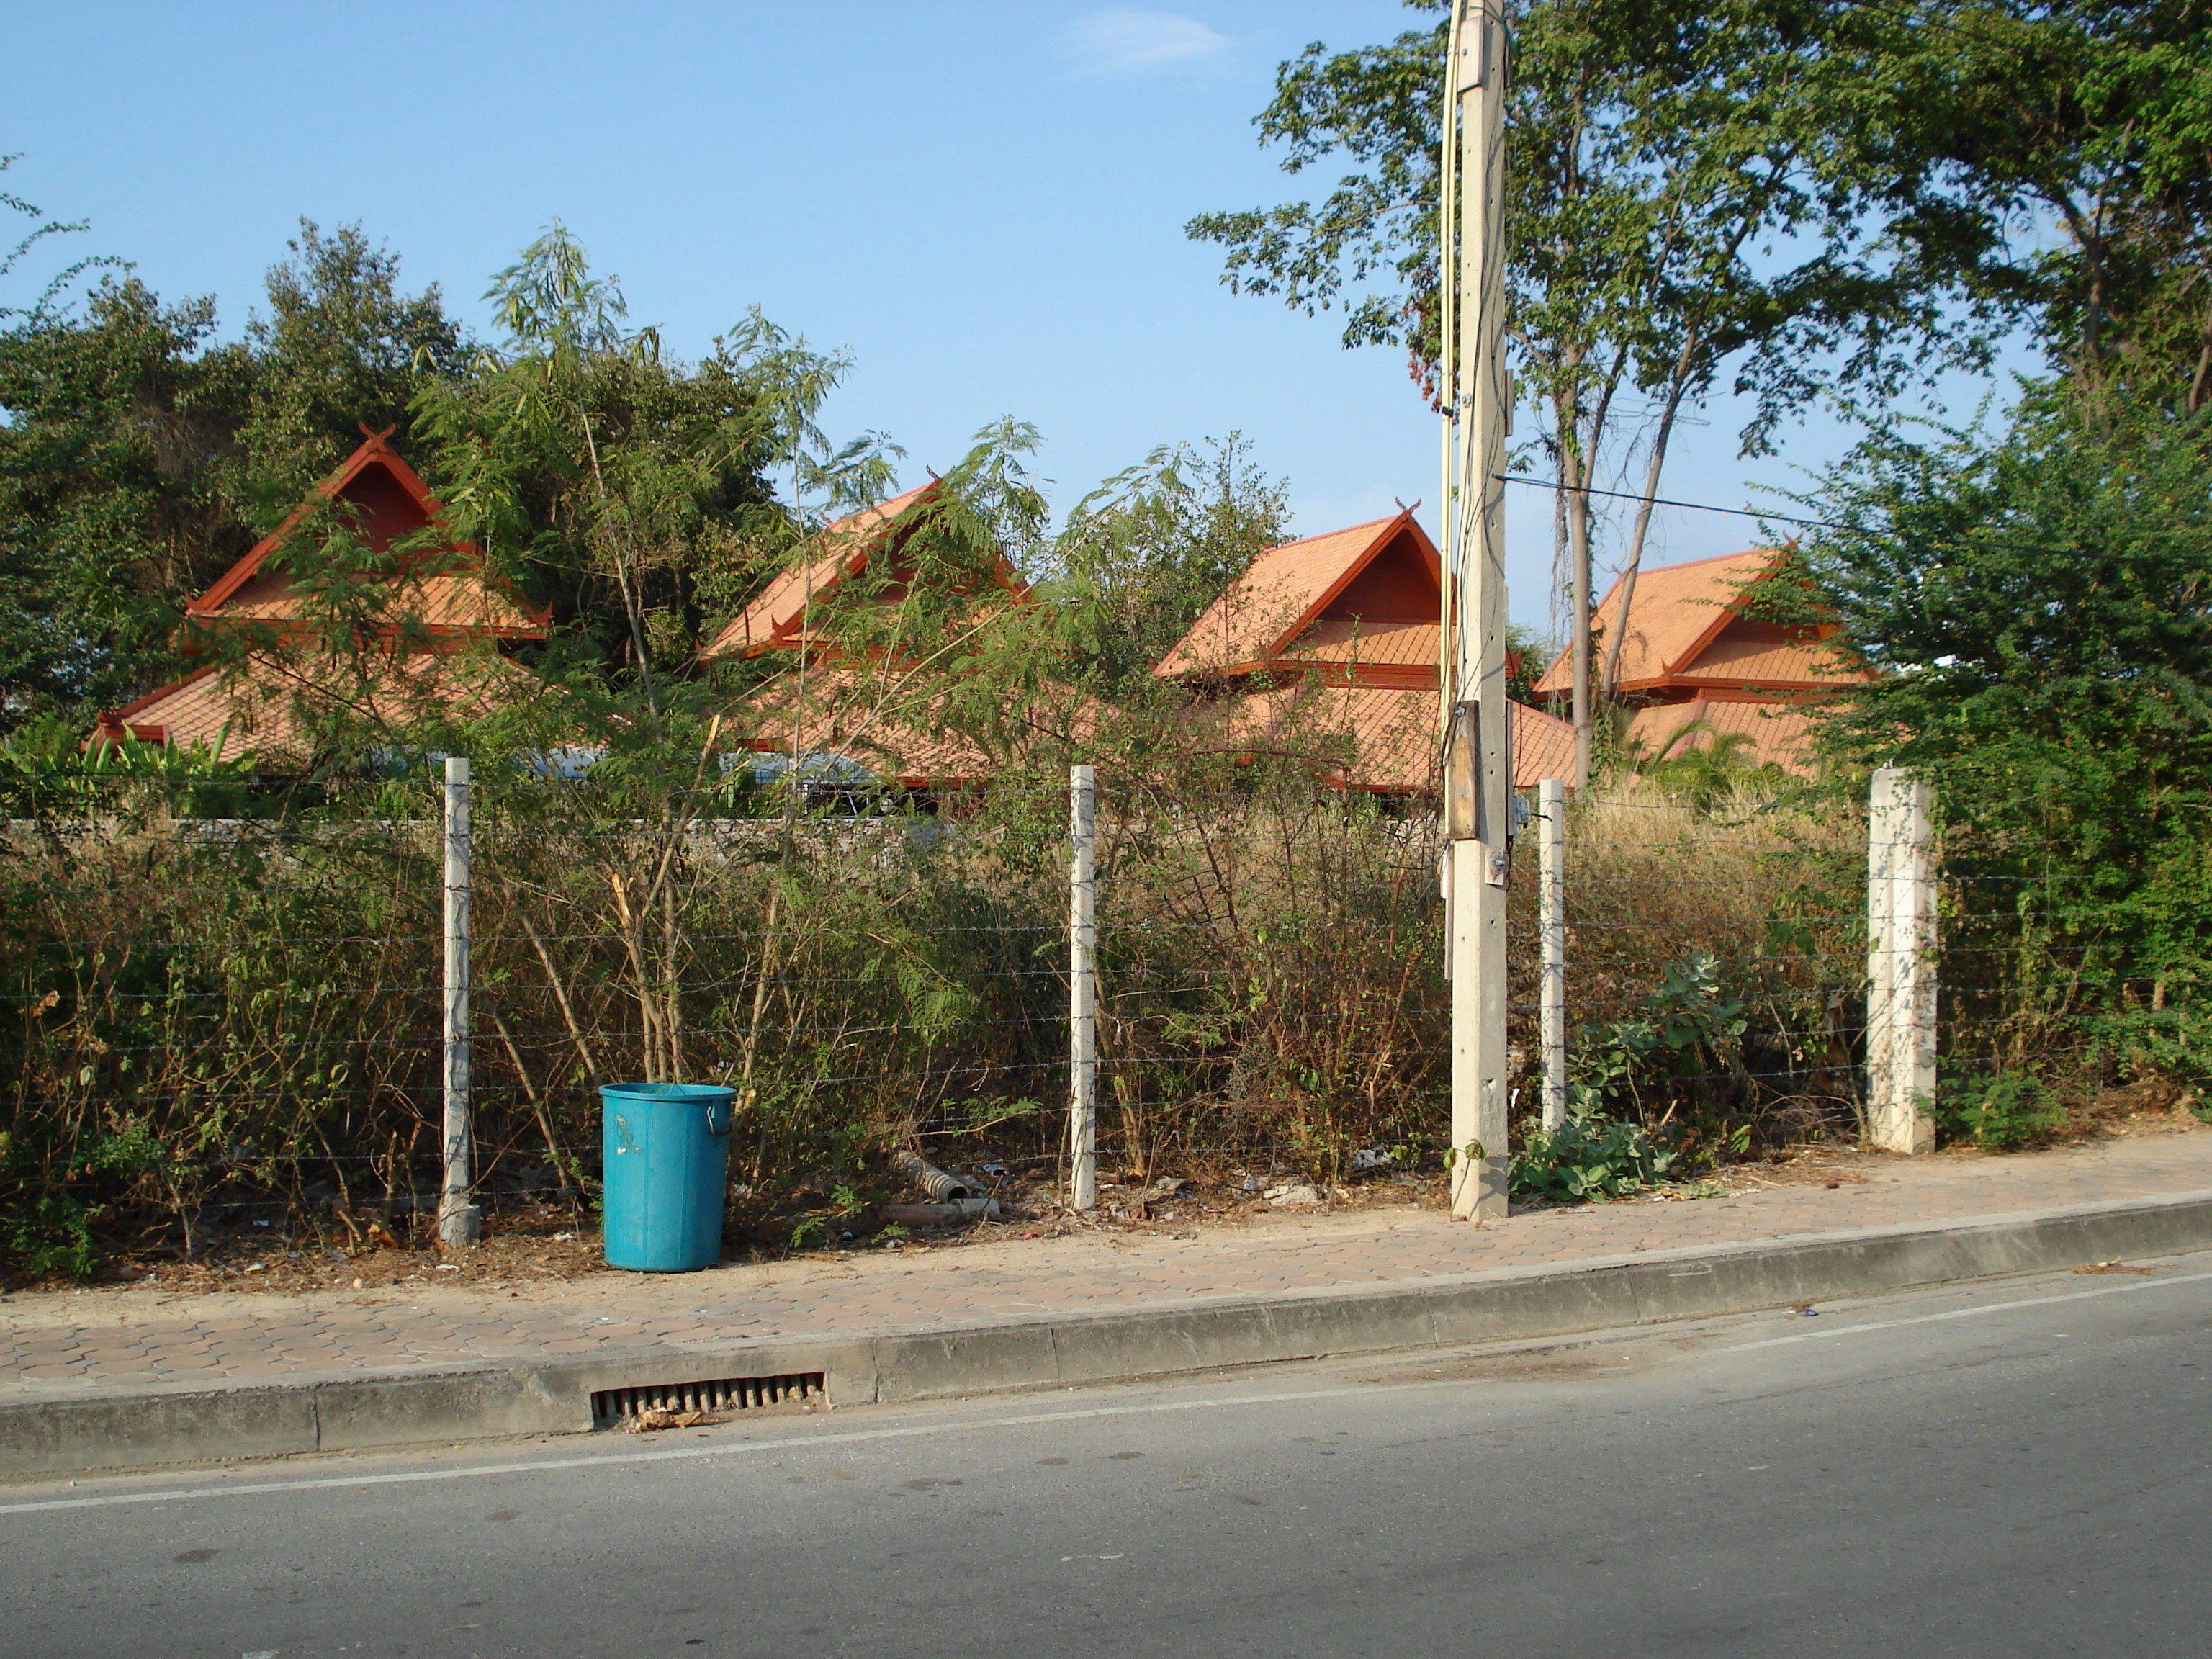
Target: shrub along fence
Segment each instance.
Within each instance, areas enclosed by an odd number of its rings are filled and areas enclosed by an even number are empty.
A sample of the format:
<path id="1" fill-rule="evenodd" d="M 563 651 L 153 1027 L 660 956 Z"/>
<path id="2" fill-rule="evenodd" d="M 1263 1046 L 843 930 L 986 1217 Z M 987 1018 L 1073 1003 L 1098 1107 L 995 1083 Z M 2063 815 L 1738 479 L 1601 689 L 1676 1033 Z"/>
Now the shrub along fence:
<path id="1" fill-rule="evenodd" d="M 478 766 L 470 837 L 471 1171 L 479 1195 L 525 1191 L 588 1208 L 599 1175 L 596 1085 L 637 1079 L 727 1082 L 740 1091 L 732 1182 L 752 1192 L 846 1182 L 900 1148 L 951 1162 L 1027 1157 L 1065 1179 L 1070 1090 L 1069 823 L 1065 777 L 1006 777 L 988 788 L 885 793 L 839 766 L 659 783 Z M 10 824 L 0 866 L 13 925 L 0 945 L 0 994 L 13 1014 L 0 1166 L 0 1246 L 17 1271 L 88 1271 L 105 1245 L 194 1252 L 225 1230 L 283 1212 L 338 1238 L 427 1224 L 437 1211 L 445 1093 L 443 786 L 434 765 L 386 780 L 202 796 L 178 785 L 124 781 Z M 1306 769 L 1245 766 L 1203 779 L 1106 775 L 1097 786 L 1095 848 L 1097 1141 L 1111 1175 L 1343 1178 L 1362 1167 L 1439 1168 L 1448 1131 L 1449 1027 L 1434 821 L 1316 782 Z M 1869 919 L 1867 821 L 1851 810 L 1770 802 L 1707 809 L 1637 795 L 1565 806 L 1563 1031 L 1545 1042 L 1539 862 L 1525 842 L 1510 878 L 1516 1185 L 1557 1199 L 1613 1194 L 1753 1151 L 1865 1127 Z M 1966 945 L 2007 968 L 1973 975 L 1944 1043 L 2033 1018 L 1990 917 L 1975 911 Z"/>

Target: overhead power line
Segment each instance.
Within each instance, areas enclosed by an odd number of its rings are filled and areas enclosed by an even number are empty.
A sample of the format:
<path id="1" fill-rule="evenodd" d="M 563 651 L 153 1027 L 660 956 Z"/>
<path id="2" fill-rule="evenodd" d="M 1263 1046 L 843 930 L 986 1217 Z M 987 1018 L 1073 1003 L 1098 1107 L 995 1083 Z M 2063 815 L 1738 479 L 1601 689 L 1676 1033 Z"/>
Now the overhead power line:
<path id="1" fill-rule="evenodd" d="M 1739 508 L 1666 498 L 1650 497 L 1651 505 L 1779 521 L 1805 526 L 1849 532 L 1859 527 L 1827 520 L 1816 520 L 1784 514 Z M 1594 486 L 1568 484 L 1563 482 L 1507 475 L 1494 475 L 1502 482 L 1538 488 L 1597 495 L 1644 503 L 1648 499 L 1640 494 L 1601 489 Z"/>

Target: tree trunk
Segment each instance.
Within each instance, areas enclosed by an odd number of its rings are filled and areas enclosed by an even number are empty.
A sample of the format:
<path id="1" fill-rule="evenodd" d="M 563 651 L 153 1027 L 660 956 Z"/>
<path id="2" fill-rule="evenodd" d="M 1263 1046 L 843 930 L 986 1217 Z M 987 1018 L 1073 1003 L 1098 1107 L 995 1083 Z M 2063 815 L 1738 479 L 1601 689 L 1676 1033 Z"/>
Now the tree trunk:
<path id="1" fill-rule="evenodd" d="M 1617 694 L 1620 665 L 1631 616 L 1640 562 L 1674 425 L 1686 390 L 1688 368 L 1699 341 L 1695 329 L 1680 355 L 1650 449 L 1646 483 L 1639 506 L 1621 583 L 1621 600 L 1613 640 L 1609 642 L 1600 694 L 1609 702 Z"/>
<path id="2" fill-rule="evenodd" d="M 1569 445 L 1561 446 L 1560 475 L 1566 486 L 1571 619 L 1570 660 L 1574 756 L 1572 781 L 1577 791 L 1588 783 L 1593 762 L 1594 727 L 1591 677 L 1593 647 L 1590 526 L 1586 460 Z"/>

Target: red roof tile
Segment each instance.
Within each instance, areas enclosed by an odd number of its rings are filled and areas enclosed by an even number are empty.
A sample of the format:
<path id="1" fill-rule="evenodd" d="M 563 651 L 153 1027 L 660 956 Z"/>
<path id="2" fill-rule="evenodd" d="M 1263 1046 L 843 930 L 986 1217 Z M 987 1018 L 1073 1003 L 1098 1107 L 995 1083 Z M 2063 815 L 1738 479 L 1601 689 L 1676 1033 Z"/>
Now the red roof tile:
<path id="1" fill-rule="evenodd" d="M 896 573 L 899 545 L 911 520 L 910 511 L 934 495 L 942 485 L 935 479 L 828 525 L 809 544 L 813 556 L 799 558 L 772 579 L 761 593 L 699 651 L 702 662 L 754 655 L 771 648 L 818 647 L 835 644 L 815 633 L 809 621 L 845 584 L 867 569 L 872 560 L 890 549 Z M 1027 586 L 1003 557 L 997 561 L 996 580 L 1019 603 L 1026 597 Z M 904 586 L 902 574 L 889 584 L 883 595 L 885 603 L 896 603 Z"/>
<path id="2" fill-rule="evenodd" d="M 1802 774 L 1811 770 L 1813 714 L 1804 705 L 1765 701 L 1724 700 L 1700 697 L 1686 702 L 1655 705 L 1638 710 L 1630 721 L 1626 734 L 1649 760 L 1666 759 L 1708 744 L 1712 735 L 1741 733 L 1750 740 L 1739 753 L 1753 766 L 1773 763 L 1788 771 Z M 1708 730 L 1682 735 L 1686 728 L 1701 721 Z"/>
<path id="3" fill-rule="evenodd" d="M 203 743 L 220 759 L 252 752 L 264 769 L 279 772 L 303 768 L 313 761 L 313 741 L 301 718 L 321 708 L 343 708 L 354 717 L 403 729 L 431 713 L 478 719 L 501 703 L 542 691 L 542 681 L 519 664 L 487 653 L 423 653 L 385 659 L 371 689 L 362 693 L 353 663 L 329 659 L 301 663 L 257 653 L 235 665 L 210 665 L 101 716 L 92 742 L 116 741 L 126 732 L 142 740 L 182 749 Z"/>
<path id="4" fill-rule="evenodd" d="M 781 674 L 733 708 L 724 726 L 733 738 L 763 752 L 789 754 L 795 744 L 802 755 L 835 754 L 853 760 L 878 778 L 909 787 L 958 786 L 992 777 L 1001 767 L 976 741 L 945 723 L 952 691 L 938 675 L 925 676 L 870 666 L 811 666 L 803 677 L 794 669 Z M 1029 712 L 1005 736 L 1012 749 L 1080 741 L 1097 725 L 1097 707 L 1087 696 L 1062 687 L 1058 707 Z"/>
<path id="5" fill-rule="evenodd" d="M 1377 793 L 1420 794 L 1436 791 L 1440 762 L 1437 695 L 1434 689 L 1332 685 L 1310 682 L 1212 705 L 1206 717 L 1222 723 L 1225 741 L 1279 753 L 1310 753 L 1320 759 L 1333 759 L 1348 743 L 1349 786 Z M 1574 738 L 1569 723 L 1519 703 L 1508 703 L 1511 787 L 1526 790 L 1547 778 L 1571 779 Z"/>
<path id="6" fill-rule="evenodd" d="M 1856 683 L 1861 678 L 1844 667 L 1832 646 L 1819 638 L 1805 638 L 1802 631 L 1740 617 L 1730 620 L 1719 635 L 1674 678 L 1679 682 L 1735 684 L 1750 688 L 1820 687 Z"/>
<path id="7" fill-rule="evenodd" d="M 1403 667 L 1425 670 L 1429 685 L 1435 685 L 1439 658 L 1441 624 L 1435 617 L 1418 622 L 1366 621 L 1360 619 L 1324 617 L 1315 622 L 1279 653 L 1279 659 L 1302 667 L 1316 664 Z"/>

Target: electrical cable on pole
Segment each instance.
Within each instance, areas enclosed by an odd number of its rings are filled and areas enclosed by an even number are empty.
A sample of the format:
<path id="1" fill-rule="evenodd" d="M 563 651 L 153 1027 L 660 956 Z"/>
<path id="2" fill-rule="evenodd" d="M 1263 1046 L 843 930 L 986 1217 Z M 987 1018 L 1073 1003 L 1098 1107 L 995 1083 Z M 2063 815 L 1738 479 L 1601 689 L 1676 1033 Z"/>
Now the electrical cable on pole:
<path id="1" fill-rule="evenodd" d="M 1511 827 L 1506 680 L 1503 479 L 1510 398 L 1504 361 L 1504 121 L 1510 46 L 1501 0 L 1455 0 L 1449 42 L 1440 178 L 1456 186 L 1443 194 L 1439 275 L 1457 337 L 1446 352 L 1443 397 L 1454 486 L 1444 501 L 1445 560 L 1439 671 L 1449 711 L 1443 745 L 1447 958 L 1452 1008 L 1450 1197 L 1455 1216 L 1479 1220 L 1504 1218 L 1507 1206 L 1506 886 Z"/>

